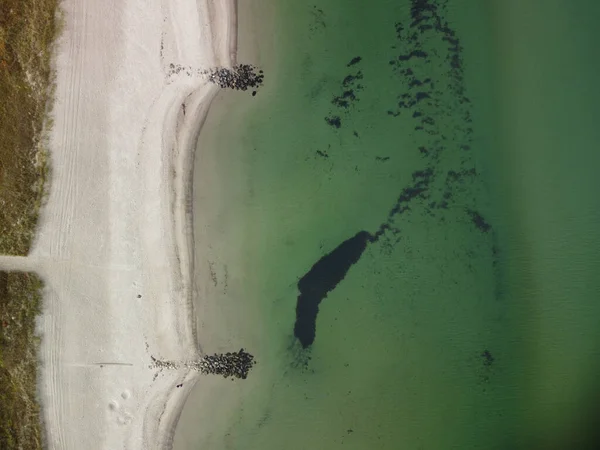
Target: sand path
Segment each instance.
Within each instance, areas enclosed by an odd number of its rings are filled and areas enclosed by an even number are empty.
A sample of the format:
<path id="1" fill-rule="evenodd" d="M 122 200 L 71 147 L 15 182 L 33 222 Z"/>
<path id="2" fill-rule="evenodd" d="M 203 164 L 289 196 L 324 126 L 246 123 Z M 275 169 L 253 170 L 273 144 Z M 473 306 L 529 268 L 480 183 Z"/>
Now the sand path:
<path id="1" fill-rule="evenodd" d="M 0 257 L 0 268 L 39 271 L 46 283 L 43 314 L 38 325 L 42 334 L 40 390 L 48 449 L 169 449 L 173 430 L 192 382 L 177 390 L 175 385 L 198 376 L 185 370 L 159 373 L 149 367 L 151 355 L 175 360 L 197 357 L 191 306 L 192 240 L 190 187 L 193 153 L 200 125 L 217 89 L 196 72 L 218 65 L 229 65 L 235 48 L 235 5 L 233 0 L 64 0 L 66 25 L 56 53 L 57 84 L 51 145 L 52 176 L 49 199 L 43 212 L 35 246 L 29 258 Z M 174 75 L 169 73 L 172 64 L 190 69 Z"/>

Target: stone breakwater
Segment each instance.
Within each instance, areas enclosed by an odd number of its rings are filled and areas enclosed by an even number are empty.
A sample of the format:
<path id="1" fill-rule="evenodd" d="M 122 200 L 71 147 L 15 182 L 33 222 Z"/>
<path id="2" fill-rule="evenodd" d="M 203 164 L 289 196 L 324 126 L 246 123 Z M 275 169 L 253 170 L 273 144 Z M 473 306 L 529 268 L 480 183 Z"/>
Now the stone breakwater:
<path id="1" fill-rule="evenodd" d="M 252 65 L 246 64 L 239 64 L 229 68 L 220 67 L 207 70 L 194 69 L 193 67 L 176 64 L 169 64 L 168 76 L 171 78 L 177 75 L 184 74 L 190 77 L 195 76 L 206 76 L 210 82 L 218 85 L 219 87 L 245 91 L 253 88 L 252 95 L 256 95 L 257 89 L 263 84 L 264 78 L 264 71 Z"/>
<path id="2" fill-rule="evenodd" d="M 221 375 L 226 378 L 230 377 L 242 379 L 246 379 L 250 370 L 255 363 L 253 355 L 248 353 L 241 348 L 238 352 L 229 352 L 222 354 L 208 355 L 199 359 L 200 360 L 178 362 L 176 361 L 162 360 L 152 357 L 151 369 L 159 369 L 161 372 L 163 369 L 174 370 L 182 368 L 190 369 L 198 371 L 204 374 L 212 374 Z"/>
<path id="3" fill-rule="evenodd" d="M 228 88 L 245 91 L 252 87 L 256 89 L 262 85 L 264 78 L 263 70 L 259 70 L 251 65 L 241 64 L 234 66 L 232 69 L 224 68 L 215 69 L 209 72 L 209 80 L 222 88 Z M 254 96 L 256 91 L 253 91 Z"/>

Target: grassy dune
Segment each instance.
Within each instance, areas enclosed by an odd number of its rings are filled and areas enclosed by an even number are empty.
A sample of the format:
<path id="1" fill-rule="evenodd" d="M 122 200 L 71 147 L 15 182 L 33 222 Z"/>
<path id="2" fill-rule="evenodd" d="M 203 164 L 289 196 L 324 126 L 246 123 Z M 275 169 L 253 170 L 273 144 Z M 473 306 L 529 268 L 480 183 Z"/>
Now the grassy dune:
<path id="1" fill-rule="evenodd" d="M 0 254 L 27 255 L 31 247 L 48 174 L 46 135 L 50 124 L 48 112 L 53 92 L 53 81 L 51 65 L 52 44 L 59 30 L 59 21 L 57 17 L 58 0 L 0 0 Z M 37 381 L 37 351 L 38 339 L 35 335 L 35 316 L 39 314 L 41 301 L 41 281 L 35 274 L 16 272 L 0 272 L 0 449 L 37 449 L 42 447 L 41 436 L 40 410 L 36 395 Z"/>
<path id="2" fill-rule="evenodd" d="M 60 27 L 57 18 L 58 0 L 1 0 L 0 5 L 0 254 L 26 255 L 30 248 L 44 192 L 44 186 L 48 173 L 46 146 L 44 140 L 44 128 L 49 126 L 46 113 L 52 93 L 51 47 Z"/>
<path id="3" fill-rule="evenodd" d="M 36 398 L 37 376 L 37 353 L 38 339 L 35 335 L 35 316 L 40 313 L 42 283 L 35 274 L 21 272 L 0 272 L 0 448 L 4 450 L 15 449 L 36 449 L 41 448 L 40 408 Z"/>

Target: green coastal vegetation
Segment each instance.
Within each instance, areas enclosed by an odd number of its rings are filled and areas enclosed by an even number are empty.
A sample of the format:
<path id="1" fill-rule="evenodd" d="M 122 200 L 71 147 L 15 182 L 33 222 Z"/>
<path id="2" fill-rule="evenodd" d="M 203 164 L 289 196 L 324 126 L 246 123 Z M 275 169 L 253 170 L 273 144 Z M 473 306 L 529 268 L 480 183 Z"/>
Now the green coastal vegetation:
<path id="1" fill-rule="evenodd" d="M 26 255 L 30 249 L 44 193 L 44 188 L 48 175 L 47 152 L 43 131 L 50 126 L 47 113 L 49 102 L 53 92 L 51 60 L 52 44 L 59 30 L 59 21 L 57 17 L 58 0 L 3 0 L 0 4 L 0 220 L 0 254 Z"/>
<path id="2" fill-rule="evenodd" d="M 46 138 L 51 122 L 48 114 L 54 87 L 51 59 L 53 43 L 60 30 L 60 19 L 58 15 L 58 0 L 1 0 L 0 5 L 0 254 L 27 256 L 31 247 L 45 191 L 49 171 Z M 40 409 L 37 397 L 37 351 L 39 339 L 35 334 L 35 318 L 40 312 L 42 282 L 36 274 L 4 271 L 0 273 L 0 449 L 42 449 Z"/>
<path id="3" fill-rule="evenodd" d="M 0 276 L 0 449 L 35 449 L 42 448 L 41 441 L 40 408 L 36 397 L 37 381 L 37 351 L 39 339 L 35 334 L 35 317 L 40 313 L 42 281 L 34 274 L 22 272 L 9 272 L 1 271 Z"/>

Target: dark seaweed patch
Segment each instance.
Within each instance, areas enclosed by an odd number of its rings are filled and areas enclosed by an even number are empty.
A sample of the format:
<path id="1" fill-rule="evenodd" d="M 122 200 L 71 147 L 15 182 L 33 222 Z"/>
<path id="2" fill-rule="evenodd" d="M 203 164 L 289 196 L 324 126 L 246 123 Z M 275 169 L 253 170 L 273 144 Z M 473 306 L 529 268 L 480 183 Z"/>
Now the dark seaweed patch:
<path id="1" fill-rule="evenodd" d="M 294 327 L 294 335 L 300 342 L 303 348 L 311 346 L 315 340 L 316 330 L 316 320 L 320 303 L 345 277 L 350 269 L 360 258 L 366 248 L 371 235 L 365 231 L 360 232 L 343 242 L 329 253 L 320 258 L 298 282 L 299 295 L 297 299 L 296 312 L 296 319 Z"/>
<path id="2" fill-rule="evenodd" d="M 330 116 L 325 118 L 325 121 L 331 126 L 339 129 L 341 126 L 341 120 L 339 116 Z"/>
<path id="3" fill-rule="evenodd" d="M 417 92 L 415 95 L 415 100 L 418 102 L 425 99 L 431 98 L 431 96 L 426 92 Z"/>
<path id="4" fill-rule="evenodd" d="M 470 209 L 466 210 L 471 217 L 472 221 L 479 230 L 485 233 L 486 233 L 491 230 L 491 225 L 489 225 L 481 215 L 476 211 Z"/>
<path id="5" fill-rule="evenodd" d="M 357 80 L 363 78 L 362 72 L 358 71 L 355 75 L 348 75 L 343 79 L 342 84 L 345 87 L 349 86 Z"/>
<path id="6" fill-rule="evenodd" d="M 345 76 L 341 83 L 341 94 L 333 96 L 331 102 L 335 107 L 347 110 L 352 107 L 354 103 L 358 101 L 357 93 L 363 89 L 362 84 L 356 84 L 357 80 L 361 80 L 364 76 L 360 70 L 354 74 L 350 74 Z M 341 119 L 330 111 L 330 117 L 325 119 L 329 124 L 338 128 L 341 126 Z M 338 121 L 331 121 L 331 119 L 335 119 L 337 117 Z"/>
<path id="7" fill-rule="evenodd" d="M 487 367 L 489 367 L 493 364 L 495 359 L 494 358 L 490 352 L 487 349 L 482 352 L 481 356 L 483 360 L 483 365 Z"/>
<path id="8" fill-rule="evenodd" d="M 326 28 L 325 15 L 324 11 L 313 4 L 313 8 L 311 11 L 312 20 L 309 26 L 310 31 L 317 31 Z"/>
<path id="9" fill-rule="evenodd" d="M 351 89 L 343 92 L 341 96 L 336 96 L 332 99 L 331 103 L 339 107 L 348 108 L 352 102 L 356 101 L 356 96 L 353 90 Z"/>
<path id="10" fill-rule="evenodd" d="M 359 56 L 353 58 L 352 59 L 347 65 L 347 67 L 349 67 L 354 65 L 360 62 L 363 59 Z"/>
<path id="11" fill-rule="evenodd" d="M 397 59 L 400 61 L 407 61 L 411 59 L 412 58 L 427 58 L 428 56 L 429 55 L 425 52 L 420 50 L 414 50 L 409 53 L 410 54 L 404 55 L 399 55 Z"/>

